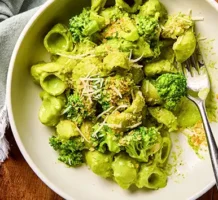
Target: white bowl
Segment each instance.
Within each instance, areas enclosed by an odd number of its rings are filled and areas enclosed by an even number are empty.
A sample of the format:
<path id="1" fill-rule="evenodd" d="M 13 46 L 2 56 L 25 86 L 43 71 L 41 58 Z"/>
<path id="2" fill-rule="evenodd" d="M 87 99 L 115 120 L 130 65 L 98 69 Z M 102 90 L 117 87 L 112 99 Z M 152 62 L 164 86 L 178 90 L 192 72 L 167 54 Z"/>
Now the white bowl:
<path id="1" fill-rule="evenodd" d="M 52 133 L 52 130 L 42 125 L 39 121 L 37 115 L 41 102 L 39 96 L 40 88 L 34 84 L 29 72 L 31 65 L 43 59 L 47 60 L 48 55 L 43 46 L 43 38 L 50 28 L 58 22 L 66 22 L 72 15 L 80 12 L 83 5 L 87 5 L 87 0 L 74 1 L 70 0 L 59 1 L 55 0 L 50 0 L 40 8 L 25 28 L 20 37 L 14 50 L 9 69 L 7 85 L 7 104 L 10 122 L 16 141 L 23 155 L 28 163 L 37 175 L 53 190 L 65 199 L 82 200 L 92 199 L 97 200 L 109 200 L 113 199 L 126 200 L 140 200 L 144 199 L 155 200 L 159 199 L 168 200 L 173 200 L 196 199 L 212 187 L 215 183 L 209 157 L 204 160 L 198 158 L 187 144 L 184 136 L 180 135 L 180 142 L 184 151 L 182 157 L 184 165 L 177 170 L 185 174 L 185 178 L 182 178 L 179 182 L 171 177 L 166 188 L 160 190 L 147 192 L 142 190 L 132 192 L 123 190 L 115 184 L 95 175 L 85 167 L 77 169 L 67 167 L 63 164 L 57 161 L 57 155 L 48 143 L 48 139 Z M 182 11 L 188 13 L 189 9 L 193 9 L 193 16 L 203 16 L 205 21 L 197 23 L 197 30 L 204 36 L 212 39 L 216 39 L 213 44 L 215 51 L 218 51 L 218 41 L 216 38 L 218 34 L 218 28 L 217 24 L 218 16 L 218 5 L 212 0 L 204 1 L 206 0 L 162 0 L 168 9 L 170 13 Z M 218 60 L 218 55 L 209 55 L 206 61 L 213 60 Z M 214 133 L 218 136 L 218 124 L 213 124 Z M 214 69 L 210 69 L 213 74 L 218 78 L 218 74 Z"/>

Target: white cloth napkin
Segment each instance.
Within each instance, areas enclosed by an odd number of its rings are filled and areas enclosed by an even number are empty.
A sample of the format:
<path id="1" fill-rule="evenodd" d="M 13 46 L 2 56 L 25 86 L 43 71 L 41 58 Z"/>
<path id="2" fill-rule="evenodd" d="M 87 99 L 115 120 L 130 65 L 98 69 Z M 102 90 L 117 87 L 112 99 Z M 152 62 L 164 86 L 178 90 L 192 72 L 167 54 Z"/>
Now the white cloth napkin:
<path id="1" fill-rule="evenodd" d="M 14 47 L 19 36 L 24 27 L 31 17 L 37 10 L 40 5 L 47 0 L 0 0 L 0 164 L 8 157 L 9 145 L 5 137 L 5 132 L 8 125 L 8 120 L 7 111 L 5 103 L 6 81 L 7 73 L 11 55 Z"/>

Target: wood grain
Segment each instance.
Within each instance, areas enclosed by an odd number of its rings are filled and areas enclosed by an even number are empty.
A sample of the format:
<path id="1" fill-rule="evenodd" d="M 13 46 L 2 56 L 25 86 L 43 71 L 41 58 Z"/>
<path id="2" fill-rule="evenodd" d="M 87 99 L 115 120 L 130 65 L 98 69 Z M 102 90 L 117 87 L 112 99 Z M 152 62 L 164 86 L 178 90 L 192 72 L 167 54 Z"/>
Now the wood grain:
<path id="1" fill-rule="evenodd" d="M 47 187 L 34 173 L 25 161 L 18 148 L 15 142 L 10 130 L 7 133 L 7 137 L 11 145 L 11 150 L 9 159 L 0 167 L 0 200 L 62 200 L 62 198 L 60 197 Z"/>
<path id="2" fill-rule="evenodd" d="M 0 200 L 64 200 L 56 194 L 45 185 L 34 173 L 25 161 L 18 148 L 10 130 L 7 130 L 7 137 L 11 145 L 11 150 L 9 158 L 0 168 Z M 208 192 L 197 200 L 218 200 L 218 193 L 215 187 Z M 167 199 L 170 200 L 175 200 L 173 199 Z"/>

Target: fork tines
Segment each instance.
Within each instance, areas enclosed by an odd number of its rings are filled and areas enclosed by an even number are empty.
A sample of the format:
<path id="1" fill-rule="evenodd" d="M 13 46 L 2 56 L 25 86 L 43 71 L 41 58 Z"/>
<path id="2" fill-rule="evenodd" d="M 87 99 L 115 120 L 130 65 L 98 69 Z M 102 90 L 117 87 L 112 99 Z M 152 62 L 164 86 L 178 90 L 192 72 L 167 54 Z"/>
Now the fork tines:
<path id="1" fill-rule="evenodd" d="M 185 61 L 183 65 L 191 74 L 193 77 L 193 67 L 198 74 L 200 73 L 200 68 L 205 67 L 205 65 L 202 54 L 201 53 L 199 46 L 197 44 L 195 51 L 191 57 L 186 61 Z M 184 73 L 184 68 L 183 71 Z"/>

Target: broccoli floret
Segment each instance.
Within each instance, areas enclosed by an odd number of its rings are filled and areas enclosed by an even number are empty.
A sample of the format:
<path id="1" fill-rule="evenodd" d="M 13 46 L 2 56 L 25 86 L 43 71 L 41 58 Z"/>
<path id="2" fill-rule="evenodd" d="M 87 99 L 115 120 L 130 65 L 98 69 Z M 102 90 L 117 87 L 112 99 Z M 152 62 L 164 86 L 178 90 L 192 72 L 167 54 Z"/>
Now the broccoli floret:
<path id="1" fill-rule="evenodd" d="M 174 110 L 179 101 L 182 97 L 186 95 L 187 89 L 187 81 L 184 75 L 180 74 L 173 74 L 167 73 L 158 77 L 156 81 L 155 86 L 157 89 L 158 93 L 163 101 L 164 101 L 164 105 L 166 109 L 170 110 Z"/>
<path id="2" fill-rule="evenodd" d="M 101 128 L 101 124 L 97 123 L 93 128 L 93 133 L 91 137 L 92 144 L 95 148 L 97 150 L 102 153 L 104 153 L 108 150 L 111 152 L 117 153 L 121 151 L 119 143 L 120 135 L 121 134 L 117 133 L 109 127 L 105 125 Z"/>
<path id="3" fill-rule="evenodd" d="M 105 78 L 105 82 L 103 87 L 101 93 L 96 99 L 102 106 L 103 110 L 107 110 L 108 109 L 112 106 L 126 105 L 130 105 L 130 97 L 131 91 L 134 85 L 134 82 L 131 74 L 128 74 L 124 76 L 117 74 L 114 76 Z"/>
<path id="4" fill-rule="evenodd" d="M 137 15 L 136 14 L 135 20 L 137 27 L 137 28 L 139 35 L 145 37 L 145 39 L 149 41 L 153 39 L 157 40 L 159 38 L 160 32 L 160 27 L 157 19 L 145 16 Z"/>
<path id="5" fill-rule="evenodd" d="M 69 166 L 76 167 L 81 165 L 84 161 L 82 150 L 84 150 L 85 146 L 83 139 L 80 137 L 72 138 L 68 140 L 61 140 L 60 138 L 53 136 L 49 139 L 49 141 L 50 145 L 52 146 L 54 150 L 58 152 L 59 154 L 58 160 L 64 163 Z"/>
<path id="6" fill-rule="evenodd" d="M 73 41 L 75 43 L 83 41 L 85 38 L 89 37 L 95 33 L 101 30 L 102 27 L 104 23 L 104 20 L 99 16 L 91 11 L 87 9 L 83 9 L 82 13 L 79 15 L 74 16 L 70 19 L 69 24 L 69 29 L 72 35 Z"/>
<path id="7" fill-rule="evenodd" d="M 161 136 L 157 129 L 154 127 L 148 128 L 144 127 L 140 127 L 136 129 L 135 129 L 130 132 L 120 140 L 120 145 L 125 147 L 126 152 L 128 153 L 130 157 L 135 158 L 137 161 L 142 162 L 147 162 L 149 161 L 149 157 L 156 153 L 161 147 Z"/>
<path id="8" fill-rule="evenodd" d="M 72 94 L 68 95 L 67 99 L 67 103 L 65 107 L 64 113 L 68 120 L 69 119 L 70 119 L 75 122 L 80 126 L 83 121 L 83 120 L 87 118 L 92 119 L 95 115 L 95 107 L 94 103 L 89 101 L 86 97 L 81 96 L 77 93 Z"/>

